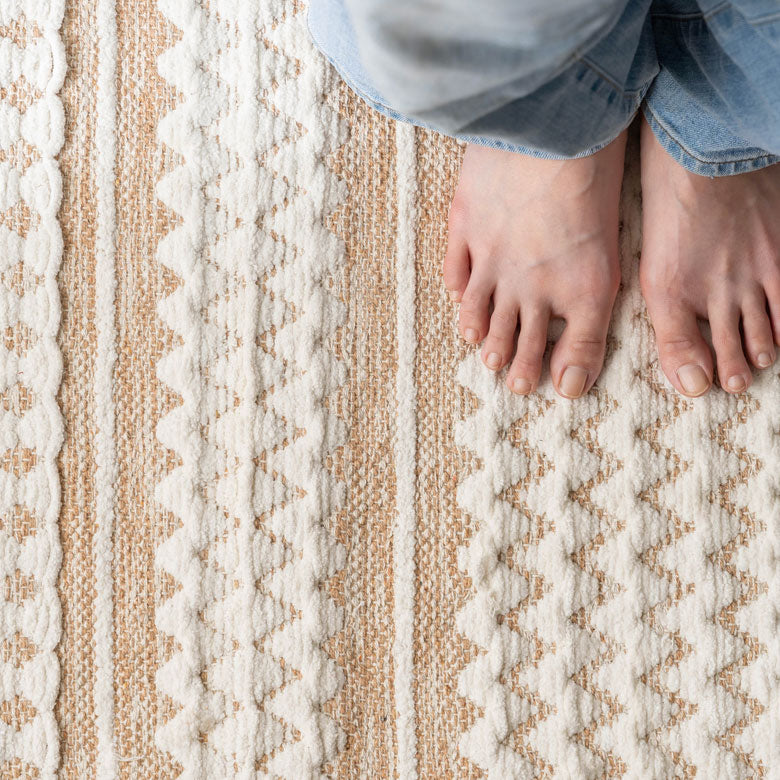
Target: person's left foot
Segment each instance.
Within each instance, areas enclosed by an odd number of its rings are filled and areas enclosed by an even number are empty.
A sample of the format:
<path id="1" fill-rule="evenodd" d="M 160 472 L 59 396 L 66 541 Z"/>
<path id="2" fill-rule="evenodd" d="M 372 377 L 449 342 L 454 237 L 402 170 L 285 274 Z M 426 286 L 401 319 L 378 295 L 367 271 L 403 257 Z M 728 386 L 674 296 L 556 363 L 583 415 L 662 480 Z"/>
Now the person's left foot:
<path id="1" fill-rule="evenodd" d="M 641 288 L 656 335 L 661 367 L 672 384 L 683 394 L 693 397 L 706 393 L 713 380 L 712 354 L 698 327 L 697 317 L 709 320 L 721 387 L 736 394 L 749 387 L 753 378 L 745 355 L 758 368 L 766 368 L 776 361 L 775 344 L 780 344 L 780 164 L 738 175 L 711 178 L 690 173 L 667 154 L 643 118 L 641 141 L 641 167 L 643 202 L 643 244 L 639 270 Z"/>

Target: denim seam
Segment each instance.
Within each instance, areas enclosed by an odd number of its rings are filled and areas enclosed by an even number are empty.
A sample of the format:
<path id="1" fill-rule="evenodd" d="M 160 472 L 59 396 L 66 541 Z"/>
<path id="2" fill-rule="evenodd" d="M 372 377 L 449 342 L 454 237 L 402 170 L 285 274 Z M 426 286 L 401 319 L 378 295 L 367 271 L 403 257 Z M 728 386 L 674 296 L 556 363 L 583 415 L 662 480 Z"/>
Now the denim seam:
<path id="1" fill-rule="evenodd" d="M 705 13 L 676 14 L 668 12 L 650 12 L 651 19 L 666 19 L 674 21 L 691 21 L 702 20 L 706 22 L 710 20 L 715 16 L 729 9 L 734 10 L 733 1 L 725 0 Z M 780 12 L 772 12 L 755 18 L 744 17 L 751 26 L 761 26 L 765 24 L 780 20 Z"/>
<path id="2" fill-rule="evenodd" d="M 598 66 L 589 59 L 586 54 L 582 54 L 574 61 L 582 64 L 590 69 L 595 75 L 603 80 L 619 94 L 625 99 L 634 99 L 634 97 L 642 92 L 642 88 L 628 91 L 623 90 L 615 81 L 612 77 L 600 70 Z"/>
<path id="3" fill-rule="evenodd" d="M 749 23 L 755 26 L 759 26 L 780 20 L 780 12 L 772 12 L 767 15 L 762 16 L 752 19 L 748 19 Z"/>
<path id="4" fill-rule="evenodd" d="M 725 11 L 729 6 L 733 7 L 733 3 L 730 2 L 730 0 L 723 0 L 723 2 L 706 12 L 708 13 L 703 14 L 703 18 L 705 22 L 710 19 L 714 16 L 722 11 Z"/>
<path id="5" fill-rule="evenodd" d="M 697 162 L 706 165 L 715 166 L 746 162 L 752 162 L 774 158 L 775 155 L 768 153 L 759 156 L 742 158 L 736 160 L 714 161 L 705 160 L 698 157 L 691 151 L 687 148 L 673 135 L 669 129 L 652 109 L 646 100 L 644 103 L 644 109 L 649 112 L 652 118 L 668 137 L 675 144 L 687 155 Z"/>
<path id="6" fill-rule="evenodd" d="M 676 14 L 668 12 L 650 12 L 650 19 L 666 19 L 674 21 L 693 21 L 705 18 L 701 12 L 688 14 Z"/>
<path id="7" fill-rule="evenodd" d="M 732 3 L 726 0 L 722 2 L 706 12 L 685 13 L 677 14 L 668 11 L 650 12 L 651 19 L 667 19 L 675 21 L 691 21 L 702 20 L 706 21 L 724 10 L 728 7 L 733 7 Z"/>
<path id="8" fill-rule="evenodd" d="M 733 4 L 727 0 L 724 0 L 721 4 L 717 5 L 702 16 L 705 22 L 711 19 L 716 15 L 721 13 L 729 8 L 733 8 Z"/>

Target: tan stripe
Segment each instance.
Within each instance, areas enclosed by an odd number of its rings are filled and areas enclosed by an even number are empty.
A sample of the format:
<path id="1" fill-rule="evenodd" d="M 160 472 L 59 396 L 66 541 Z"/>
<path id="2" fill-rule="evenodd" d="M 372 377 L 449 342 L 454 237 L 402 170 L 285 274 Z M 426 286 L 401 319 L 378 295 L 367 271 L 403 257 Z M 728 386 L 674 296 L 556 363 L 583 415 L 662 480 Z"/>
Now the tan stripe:
<path id="1" fill-rule="evenodd" d="M 395 218 L 392 205 L 394 126 L 356 99 L 344 85 L 338 85 L 339 110 L 352 128 L 349 140 L 334 157 L 333 166 L 350 191 L 345 202 L 329 219 L 330 226 L 346 241 L 346 268 L 335 292 L 347 305 L 347 320 L 334 344 L 337 356 L 348 364 L 348 381 L 327 405 L 346 420 L 348 443 L 334 458 L 334 471 L 346 484 L 346 503 L 331 531 L 347 550 L 346 566 L 329 583 L 329 592 L 345 610 L 345 628 L 323 646 L 344 670 L 345 682 L 341 692 L 322 707 L 348 733 L 347 747 L 334 762 L 322 771 L 337 778 L 390 777 L 395 752 L 392 649 L 393 637 L 392 612 L 393 608 L 392 529 L 395 505 L 395 481 L 392 440 L 396 365 L 394 248 Z"/>
<path id="2" fill-rule="evenodd" d="M 159 356 L 170 349 L 169 337 L 156 314 L 156 302 L 177 287 L 177 281 L 154 260 L 158 238 L 171 230 L 172 219 L 155 195 L 155 183 L 176 164 L 154 140 L 158 119 L 176 103 L 175 95 L 158 75 L 156 59 L 179 35 L 158 12 L 155 0 L 122 0 L 117 3 L 118 72 L 117 221 L 120 226 L 116 252 L 118 353 L 115 387 L 117 415 L 117 452 L 119 470 L 114 541 L 115 563 L 115 731 L 121 777 L 168 777 L 177 773 L 170 756 L 157 750 L 153 738 L 157 725 L 170 717 L 169 704 L 158 695 L 155 686 L 155 671 L 172 652 L 171 643 L 155 630 L 153 606 L 168 594 L 169 582 L 155 582 L 154 554 L 161 541 L 172 533 L 172 522 L 154 501 L 154 486 L 173 465 L 153 434 L 157 421 L 180 402 L 158 382 L 154 371 Z"/>
<path id="3" fill-rule="evenodd" d="M 418 728 L 418 765 L 420 777 L 465 778 L 484 777 L 484 773 L 458 753 L 459 735 L 473 724 L 477 714 L 474 706 L 457 695 L 458 671 L 476 656 L 479 650 L 455 630 L 455 615 L 469 597 L 470 581 L 457 568 L 456 550 L 475 530 L 475 522 L 455 505 L 457 483 L 476 468 L 454 445 L 455 422 L 470 413 L 474 403 L 454 380 L 456 368 L 469 349 L 456 332 L 457 307 L 450 303 L 441 279 L 441 264 L 446 248 L 447 211 L 457 182 L 461 153 L 457 142 L 433 132 L 420 131 L 418 135 L 419 219 L 417 238 L 418 340 L 416 383 L 418 391 L 418 571 L 417 616 L 415 628 L 415 670 Z"/>
<path id="4" fill-rule="evenodd" d="M 62 490 L 59 525 L 62 550 L 62 563 L 58 585 L 62 607 L 62 634 L 57 650 L 61 673 L 60 691 L 55 711 L 60 730 L 61 778 L 86 778 L 94 776 L 97 745 L 93 693 L 95 677 L 94 658 L 92 651 L 94 588 L 93 530 L 95 521 L 93 398 L 85 389 L 87 378 L 93 374 L 96 337 L 94 326 L 95 236 L 95 203 L 90 150 L 94 144 L 95 94 L 89 85 L 94 83 L 96 68 L 96 38 L 90 22 L 95 10 L 92 0 L 67 4 L 62 31 L 67 61 L 66 79 L 61 93 L 65 115 L 65 144 L 59 157 L 63 187 L 60 220 L 65 244 L 59 279 L 62 313 L 59 342 L 63 355 L 63 378 L 58 399 L 65 422 L 65 437 L 58 461 Z"/>

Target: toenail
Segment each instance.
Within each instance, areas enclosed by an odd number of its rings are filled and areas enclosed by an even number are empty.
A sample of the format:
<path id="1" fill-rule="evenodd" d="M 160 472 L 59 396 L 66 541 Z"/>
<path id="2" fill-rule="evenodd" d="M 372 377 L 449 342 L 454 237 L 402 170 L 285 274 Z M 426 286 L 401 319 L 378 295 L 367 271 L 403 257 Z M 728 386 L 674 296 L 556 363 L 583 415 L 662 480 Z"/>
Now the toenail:
<path id="1" fill-rule="evenodd" d="M 577 366 L 568 366 L 563 373 L 560 381 L 559 388 L 562 394 L 568 397 L 573 398 L 579 397 L 582 393 L 587 379 L 588 374 L 586 370 Z"/>
<path id="2" fill-rule="evenodd" d="M 696 364 L 686 364 L 678 369 L 677 376 L 684 391 L 688 394 L 695 396 L 703 394 L 708 388 L 710 383 L 703 368 Z"/>
<path id="3" fill-rule="evenodd" d="M 729 390 L 734 391 L 743 391 L 746 387 L 746 383 L 744 377 L 738 375 L 734 375 L 729 378 L 727 382 L 727 386 Z"/>
<path id="4" fill-rule="evenodd" d="M 488 356 L 486 362 L 488 366 L 492 369 L 497 369 L 501 361 L 501 356 L 495 352 L 491 352 Z"/>
<path id="5" fill-rule="evenodd" d="M 522 377 L 518 377 L 513 380 L 512 388 L 514 392 L 521 394 L 528 394 L 531 390 L 531 384 L 526 378 Z"/>
<path id="6" fill-rule="evenodd" d="M 771 365 L 774 361 L 771 354 L 765 352 L 758 355 L 757 359 L 757 363 L 761 368 L 765 368 Z"/>
<path id="7" fill-rule="evenodd" d="M 451 301 L 455 302 L 459 302 L 461 299 L 461 295 L 459 291 L 455 290 L 450 290 L 449 294 Z"/>
<path id="8" fill-rule="evenodd" d="M 472 328 L 467 328 L 465 331 L 465 337 L 467 341 L 472 342 L 476 342 L 478 338 L 478 334 L 476 330 Z"/>

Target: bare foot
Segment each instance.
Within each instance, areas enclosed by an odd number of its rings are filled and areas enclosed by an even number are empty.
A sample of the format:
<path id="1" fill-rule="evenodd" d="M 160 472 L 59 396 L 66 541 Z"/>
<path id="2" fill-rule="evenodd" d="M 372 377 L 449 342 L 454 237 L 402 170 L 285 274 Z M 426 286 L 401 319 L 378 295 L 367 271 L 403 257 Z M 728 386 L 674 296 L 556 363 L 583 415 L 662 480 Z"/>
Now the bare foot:
<path id="1" fill-rule="evenodd" d="M 459 331 L 470 344 L 485 341 L 481 356 L 488 369 L 499 370 L 511 359 L 515 348 L 515 332 L 519 321 L 520 330 L 506 382 L 511 391 L 524 394 L 534 391 L 539 381 L 550 316 L 564 318 L 567 324 L 551 355 L 550 368 L 556 390 L 564 397 L 575 398 L 590 390 L 603 365 L 607 329 L 619 284 L 618 235 L 618 207 L 626 141 L 624 133 L 606 148 L 592 156 L 574 160 L 546 160 L 475 145 L 467 146 L 459 182 L 450 210 L 448 251 L 444 260 L 444 281 L 453 299 L 460 302 Z"/>
<path id="2" fill-rule="evenodd" d="M 775 362 L 775 346 L 780 340 L 780 164 L 745 174 L 712 178 L 691 174 L 667 154 L 643 119 L 641 141 L 641 168 L 643 199 L 643 244 L 639 275 L 641 286 L 656 335 L 661 366 L 668 379 L 681 393 L 694 397 L 704 394 L 712 384 L 713 364 L 711 352 L 699 329 L 697 317 L 709 320 L 721 387 L 735 394 L 748 388 L 753 378 L 745 355 L 758 368 L 765 368 Z M 739 329 L 742 323 L 744 347 Z"/>

